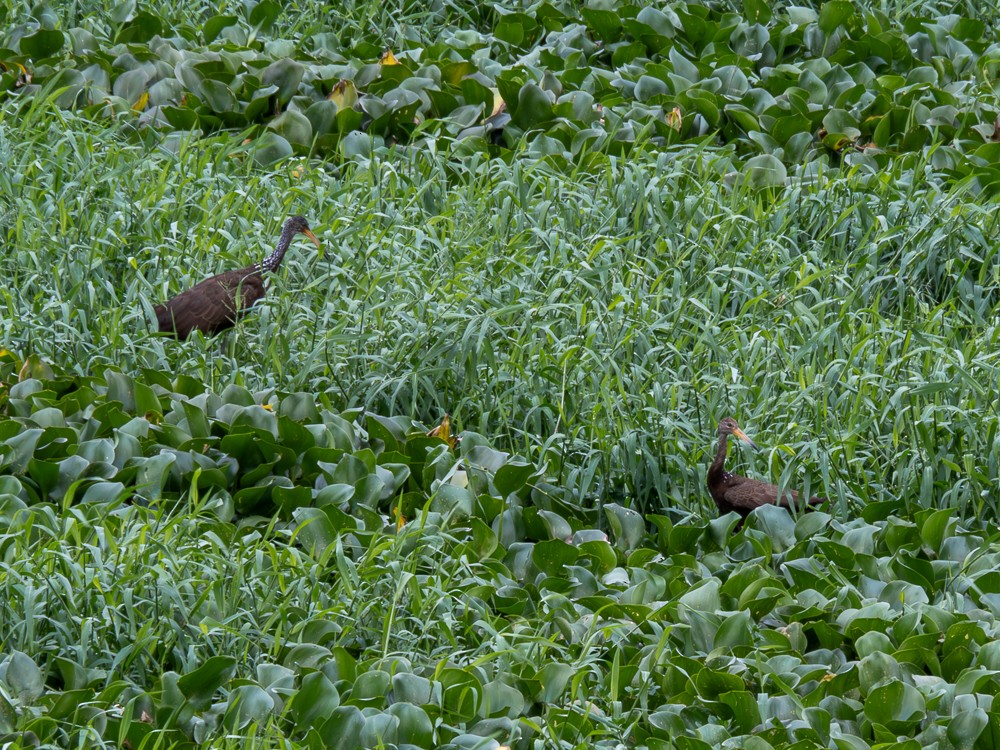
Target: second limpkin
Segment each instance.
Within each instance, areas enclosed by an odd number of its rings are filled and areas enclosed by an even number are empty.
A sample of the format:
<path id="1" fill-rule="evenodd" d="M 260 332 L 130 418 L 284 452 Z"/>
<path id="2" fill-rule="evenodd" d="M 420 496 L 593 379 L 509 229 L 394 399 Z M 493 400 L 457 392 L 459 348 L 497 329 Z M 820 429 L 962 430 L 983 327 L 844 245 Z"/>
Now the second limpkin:
<path id="1" fill-rule="evenodd" d="M 295 235 L 299 233 L 304 234 L 319 248 L 321 244 L 304 217 L 293 215 L 285 221 L 278 244 L 273 252 L 261 261 L 241 269 L 224 272 L 208 278 L 164 303 L 154 307 L 159 332 L 171 334 L 184 341 L 194 330 L 200 330 L 207 336 L 232 327 L 242 315 L 265 295 L 264 274 L 276 270 L 280 265 Z"/>
<path id="2" fill-rule="evenodd" d="M 759 448 L 740 428 L 735 419 L 728 417 L 720 421 L 718 427 L 719 442 L 717 452 L 708 472 L 708 487 L 721 515 L 731 512 L 736 512 L 744 519 L 756 508 L 766 505 L 776 505 L 787 508 L 801 508 L 818 505 L 826 502 L 826 498 L 815 496 L 803 501 L 799 501 L 799 492 L 792 490 L 781 490 L 775 485 L 759 480 L 733 474 L 725 470 L 728 439 L 731 434 L 755 449 Z"/>

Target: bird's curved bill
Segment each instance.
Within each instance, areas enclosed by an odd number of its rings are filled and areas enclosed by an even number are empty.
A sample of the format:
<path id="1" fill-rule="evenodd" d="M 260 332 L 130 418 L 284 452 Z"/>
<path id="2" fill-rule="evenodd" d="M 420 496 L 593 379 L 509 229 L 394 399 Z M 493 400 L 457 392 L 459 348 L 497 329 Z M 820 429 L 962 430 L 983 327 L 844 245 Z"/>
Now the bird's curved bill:
<path id="1" fill-rule="evenodd" d="M 733 428 L 733 434 L 737 437 L 751 446 L 754 450 L 759 450 L 759 448 L 743 431 L 738 428 Z"/>
<path id="2" fill-rule="evenodd" d="M 315 245 L 317 248 L 321 248 L 321 243 L 313 232 L 309 228 L 302 231 Z"/>

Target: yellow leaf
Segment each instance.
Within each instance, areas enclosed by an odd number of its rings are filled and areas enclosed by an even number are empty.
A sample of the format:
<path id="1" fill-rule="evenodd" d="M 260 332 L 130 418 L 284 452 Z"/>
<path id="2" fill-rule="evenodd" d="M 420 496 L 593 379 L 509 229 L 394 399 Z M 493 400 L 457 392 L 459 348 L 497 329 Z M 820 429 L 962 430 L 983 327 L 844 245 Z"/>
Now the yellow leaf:
<path id="1" fill-rule="evenodd" d="M 491 90 L 493 94 L 493 108 L 490 117 L 497 115 L 505 109 L 506 104 L 497 88 L 492 88 Z"/>
<path id="2" fill-rule="evenodd" d="M 397 505 L 392 508 L 392 512 L 396 519 L 396 528 L 397 532 L 401 530 L 405 525 L 406 521 L 402 514 L 401 510 L 401 506 L 397 504 Z"/>
<path id="3" fill-rule="evenodd" d="M 382 65 L 399 65 L 399 62 L 392 53 L 391 49 L 387 48 L 381 57 L 380 61 Z"/>
<path id="4" fill-rule="evenodd" d="M 262 408 L 268 411 L 273 412 L 274 410 L 272 405 L 270 404 L 261 404 L 261 408 Z"/>
<path id="5" fill-rule="evenodd" d="M 144 110 L 148 103 L 149 97 L 149 91 L 144 91 L 132 107 L 133 111 L 140 111 Z"/>
<path id="6" fill-rule="evenodd" d="M 453 449 L 456 447 L 459 441 L 458 437 L 451 434 L 450 415 L 446 413 L 439 425 L 431 430 L 427 434 L 428 437 L 436 437 L 447 443 Z"/>
<path id="7" fill-rule="evenodd" d="M 358 100 L 358 91 L 353 81 L 344 79 L 340 81 L 335 85 L 328 98 L 336 104 L 338 109 L 353 108 L 356 104 Z"/>
<path id="8" fill-rule="evenodd" d="M 679 107 L 674 107 L 666 116 L 666 121 L 668 126 L 678 132 L 680 132 L 682 127 L 682 114 Z"/>
<path id="9" fill-rule="evenodd" d="M 32 77 L 23 64 L 15 62 L 10 64 L 0 61 L 0 71 L 5 71 L 12 70 L 16 67 L 19 72 L 14 84 L 14 88 L 19 88 L 30 83 L 31 83 Z"/>

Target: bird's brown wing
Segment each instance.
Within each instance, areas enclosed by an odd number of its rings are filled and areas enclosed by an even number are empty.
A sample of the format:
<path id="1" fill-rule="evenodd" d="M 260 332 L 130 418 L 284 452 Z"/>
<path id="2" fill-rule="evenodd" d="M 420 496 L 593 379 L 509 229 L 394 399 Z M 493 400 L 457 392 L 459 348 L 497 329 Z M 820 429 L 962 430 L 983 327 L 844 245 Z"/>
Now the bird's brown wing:
<path id="1" fill-rule="evenodd" d="M 778 505 L 786 508 L 801 507 L 797 491 L 786 489 L 779 494 L 778 486 L 758 480 L 733 475 L 724 490 L 723 495 L 724 502 L 731 506 L 733 510 L 746 513 L 765 504 Z M 808 505 L 816 505 L 825 502 L 825 498 L 815 496 L 808 499 Z"/>
<path id="2" fill-rule="evenodd" d="M 186 339 L 195 328 L 209 335 L 233 326 L 238 317 L 264 296 L 264 284 L 260 274 L 251 268 L 227 272 L 207 279 L 155 308 L 160 332 L 174 333 L 180 339 Z"/>

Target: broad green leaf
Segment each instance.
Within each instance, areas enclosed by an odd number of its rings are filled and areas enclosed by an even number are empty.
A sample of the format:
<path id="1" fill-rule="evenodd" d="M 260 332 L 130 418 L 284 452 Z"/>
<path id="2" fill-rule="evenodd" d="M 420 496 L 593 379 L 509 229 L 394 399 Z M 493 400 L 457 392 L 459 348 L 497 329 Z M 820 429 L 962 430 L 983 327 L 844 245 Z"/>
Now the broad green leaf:
<path id="1" fill-rule="evenodd" d="M 645 534 L 645 526 L 642 516 L 633 510 L 614 503 L 609 503 L 604 506 L 605 515 L 611 528 L 615 542 L 618 547 L 627 551 L 636 548 L 642 540 Z"/>
<path id="2" fill-rule="evenodd" d="M 365 725 L 365 719 L 360 710 L 355 706 L 340 706 L 332 710 L 329 718 L 320 727 L 319 732 L 325 746 L 346 750 L 358 750 L 362 749 L 361 734 Z"/>
<path id="3" fill-rule="evenodd" d="M 870 721 L 884 726 L 896 735 L 907 732 L 923 719 L 925 712 L 925 700 L 919 691 L 913 686 L 901 681 L 894 681 L 876 688 L 869 693 L 864 702 L 864 714 Z"/>
<path id="4" fill-rule="evenodd" d="M 751 187 L 757 189 L 783 187 L 787 178 L 787 171 L 783 163 L 777 158 L 770 154 L 762 154 L 749 159 L 744 166 L 745 179 Z"/>
<path id="5" fill-rule="evenodd" d="M 22 37 L 19 42 L 20 52 L 36 61 L 51 57 L 61 51 L 65 43 L 65 38 L 62 31 L 47 29 L 39 29 L 30 35 Z"/>
<path id="6" fill-rule="evenodd" d="M 295 723 L 301 727 L 310 727 L 317 726 L 326 720 L 327 716 L 340 705 L 340 698 L 339 693 L 331 681 L 321 672 L 311 672 L 303 677 L 299 690 L 295 693 L 289 706 L 289 710 Z"/>
<path id="7" fill-rule="evenodd" d="M 398 722 L 396 730 L 398 743 L 405 743 L 419 747 L 430 747 L 433 743 L 433 726 L 431 720 L 425 711 L 418 706 L 405 702 L 395 702 L 387 708 L 385 713 L 396 718 Z"/>
<path id="8" fill-rule="evenodd" d="M 199 710 L 204 710 L 208 708 L 218 689 L 229 682 L 236 670 L 236 658 L 229 656 L 214 656 L 209 658 L 198 668 L 181 676 L 177 681 L 177 687 L 186 700 Z"/>
<path id="9" fill-rule="evenodd" d="M 44 682 L 42 672 L 31 657 L 21 651 L 13 650 L 10 655 L 0 666 L 0 682 L 6 683 L 12 695 L 20 704 L 31 705 L 41 697 L 44 691 Z"/>

